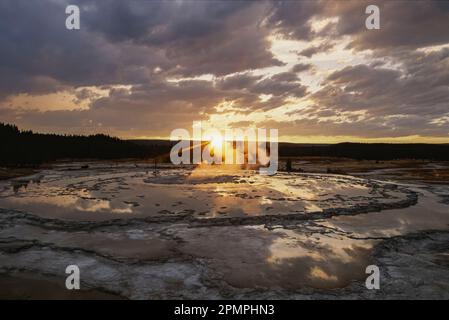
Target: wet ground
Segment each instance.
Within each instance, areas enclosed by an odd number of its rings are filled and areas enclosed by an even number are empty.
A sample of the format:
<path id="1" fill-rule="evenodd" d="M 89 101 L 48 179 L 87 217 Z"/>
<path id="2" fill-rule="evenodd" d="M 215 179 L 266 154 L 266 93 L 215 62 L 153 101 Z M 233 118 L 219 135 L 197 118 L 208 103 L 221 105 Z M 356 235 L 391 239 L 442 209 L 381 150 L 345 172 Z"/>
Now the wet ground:
<path id="1" fill-rule="evenodd" d="M 449 184 L 408 181 L 394 182 L 389 171 L 388 180 L 371 172 L 359 173 L 355 176 L 319 173 L 280 173 L 271 177 L 230 167 L 214 166 L 175 169 L 169 166 L 155 170 L 150 165 L 131 163 L 73 163 L 55 166 L 30 176 L 0 181 L 0 289 L 2 298 L 73 298 L 130 298 L 141 299 L 188 298 L 192 299 L 235 298 L 449 298 L 449 208 L 448 204 Z M 67 294 L 64 289 L 66 265 L 78 265 L 81 271 L 81 292 Z M 373 264 L 379 266 L 381 273 L 381 290 L 369 290 L 365 288 L 366 267 Z M 43 286 L 45 290 L 36 290 L 36 286 Z"/>

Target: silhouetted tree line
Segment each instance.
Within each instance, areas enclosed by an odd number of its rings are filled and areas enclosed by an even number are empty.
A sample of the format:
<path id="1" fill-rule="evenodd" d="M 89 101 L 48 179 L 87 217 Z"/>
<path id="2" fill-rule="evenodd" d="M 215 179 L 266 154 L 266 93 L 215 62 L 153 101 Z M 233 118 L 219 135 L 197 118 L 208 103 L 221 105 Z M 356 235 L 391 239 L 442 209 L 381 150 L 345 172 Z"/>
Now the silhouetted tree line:
<path id="1" fill-rule="evenodd" d="M 87 136 L 77 135 L 39 134 L 31 131 L 21 131 L 14 125 L 0 123 L 0 166 L 31 166 L 38 165 L 44 162 L 52 161 L 60 159 L 108 159 L 131 158 L 140 158 L 151 157 L 171 150 L 167 147 L 162 148 L 158 145 L 154 145 L 148 144 L 144 146 L 136 144 L 130 141 L 123 140 L 102 134 L 91 135 Z"/>
<path id="2" fill-rule="evenodd" d="M 279 143 L 279 152 L 280 156 L 288 157 L 295 156 L 312 156 L 335 157 L 342 157 L 363 160 L 383 160 L 406 159 L 449 160 L 449 144 L 399 144 L 377 143 L 342 143 L 330 145 L 302 145 L 286 143 Z"/>
<path id="3" fill-rule="evenodd" d="M 51 161 L 63 159 L 106 159 L 141 158 L 158 158 L 158 162 L 169 161 L 169 155 L 171 148 L 176 142 L 160 140 L 123 140 L 103 134 L 99 134 L 86 136 L 78 135 L 41 134 L 30 131 L 21 131 L 14 125 L 0 123 L 0 166 L 32 166 Z M 449 160 L 449 144 L 382 144 L 342 143 L 330 145 L 314 145 L 287 143 L 279 143 L 279 156 L 284 157 L 315 156 L 332 157 L 343 157 L 364 160 L 420 159 L 441 160 Z"/>

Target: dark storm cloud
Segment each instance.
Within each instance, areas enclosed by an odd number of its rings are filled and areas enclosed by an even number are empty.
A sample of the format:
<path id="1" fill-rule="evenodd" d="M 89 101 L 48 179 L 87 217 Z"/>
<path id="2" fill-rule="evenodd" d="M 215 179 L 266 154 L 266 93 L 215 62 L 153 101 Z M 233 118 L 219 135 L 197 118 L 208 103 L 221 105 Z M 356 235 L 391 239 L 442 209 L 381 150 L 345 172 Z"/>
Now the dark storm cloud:
<path id="1" fill-rule="evenodd" d="M 68 1 L 15 1 L 5 0 L 0 3 L 0 39 L 1 43 L 0 60 L 0 96 L 22 92 L 39 93 L 58 91 L 62 86 L 82 86 L 112 84 L 134 84 L 143 83 L 151 79 L 155 68 L 172 75 L 199 75 L 208 73 L 218 75 L 283 64 L 272 57 L 266 37 L 270 30 L 260 26 L 260 19 L 267 10 L 267 4 L 252 2 L 222 2 L 214 3 L 199 1 L 182 3 L 171 1 L 73 1 L 81 7 L 81 31 L 68 31 L 65 27 L 65 7 Z"/>
<path id="2" fill-rule="evenodd" d="M 319 2 L 320 1 L 275 1 L 273 5 L 271 13 L 267 19 L 269 24 L 275 29 L 282 33 L 287 37 L 302 40 L 310 40 L 314 35 L 309 20 L 315 15 L 323 11 L 323 6 L 327 5 Z"/>
<path id="3" fill-rule="evenodd" d="M 299 98 L 305 96 L 307 91 L 306 87 L 295 81 L 291 81 L 291 74 L 287 74 L 289 82 L 284 79 L 278 79 L 278 76 L 276 75 L 268 79 L 265 79 L 259 82 L 254 86 L 253 91 L 262 94 L 270 94 L 277 97 L 288 96 L 298 97 Z M 285 77 L 285 74 L 282 76 Z"/>
<path id="4" fill-rule="evenodd" d="M 93 31 L 102 33 L 113 42 L 117 42 L 129 40 L 148 45 L 162 46 L 177 43 L 186 43 L 209 36 L 211 34 L 222 33 L 226 28 L 227 20 L 231 18 L 243 10 L 253 7 L 254 3 L 246 1 L 231 1 L 225 2 L 215 1 L 121 1 L 117 0 L 107 1 L 98 1 L 84 0 L 79 2 L 86 8 L 86 19 L 89 28 Z"/>
<path id="5" fill-rule="evenodd" d="M 127 43 L 120 45 L 112 45 L 97 35 L 90 33 L 84 28 L 78 31 L 68 31 L 65 27 L 65 3 L 61 1 L 11 1 L 5 0 L 0 3 L 0 40 L 1 44 L 0 57 L 0 96 L 24 92 L 29 93 L 42 93 L 59 91 L 63 86 L 79 86 L 100 85 L 116 83 L 132 83 L 139 79 L 138 72 L 144 72 L 164 62 L 164 58 L 159 56 L 156 52 Z"/>
<path id="6" fill-rule="evenodd" d="M 261 76 L 257 76 L 253 75 L 250 73 L 247 73 L 243 74 L 238 74 L 227 77 L 223 79 L 218 82 L 218 87 L 225 90 L 238 90 L 252 87 L 263 77 Z"/>
<path id="7" fill-rule="evenodd" d="M 274 75 L 268 78 L 262 79 L 262 76 L 255 76 L 249 73 L 236 75 L 228 77 L 218 82 L 218 87 L 227 90 L 231 89 L 234 90 L 245 90 L 249 92 L 260 94 L 271 94 L 277 96 L 285 96 L 289 95 L 302 96 L 306 93 L 306 88 L 299 82 L 300 80 L 295 72 L 283 72 Z"/>
<path id="8" fill-rule="evenodd" d="M 318 53 L 324 53 L 328 51 L 334 47 L 334 44 L 333 44 L 329 42 L 325 42 L 317 46 L 312 46 L 307 48 L 303 50 L 298 53 L 301 56 L 305 56 L 309 58 Z"/>
<path id="9" fill-rule="evenodd" d="M 339 110 L 366 110 L 370 113 L 378 115 L 411 114 L 431 114 L 435 116 L 442 116 L 449 112 L 448 106 L 449 100 L 449 49 L 444 49 L 433 53 L 415 52 L 402 54 L 402 70 L 396 70 L 384 68 L 376 68 L 365 65 L 359 65 L 342 69 L 329 75 L 324 83 L 324 87 L 312 96 L 321 104 Z"/>
<path id="10" fill-rule="evenodd" d="M 374 3 L 370 1 L 333 1 L 326 3 L 323 14 L 332 17 L 332 16 L 339 17 L 339 21 L 334 24 L 334 28 L 327 28 L 324 33 L 332 29 L 335 34 L 327 34 L 330 36 L 339 36 L 348 35 L 353 37 L 349 47 L 359 50 L 368 49 L 378 50 L 405 47 L 410 49 L 433 45 L 445 44 L 449 42 L 449 3 L 448 1 L 377 1 Z M 375 4 L 379 6 L 380 10 L 380 29 L 373 32 L 366 30 L 364 21 L 366 17 L 365 8 L 370 4 Z"/>
<path id="11" fill-rule="evenodd" d="M 291 71 L 296 73 L 300 73 L 300 72 L 312 70 L 314 68 L 313 65 L 309 64 L 299 63 L 292 67 Z"/>
<path id="12" fill-rule="evenodd" d="M 295 82 L 300 80 L 295 72 L 283 72 L 281 73 L 276 74 L 270 78 L 274 81 L 283 82 Z"/>
<path id="13" fill-rule="evenodd" d="M 269 21 L 274 29 L 288 37 L 300 40 L 311 40 L 315 39 L 334 40 L 344 36 L 352 36 L 350 47 L 358 50 L 369 49 L 378 50 L 402 47 L 413 48 L 449 43 L 449 1 L 384 1 L 355 0 L 339 1 L 323 0 L 321 1 L 281 1 L 275 3 Z M 379 6 L 381 26 L 380 30 L 372 31 L 367 30 L 365 26 L 365 20 L 367 16 L 365 12 L 366 7 L 372 4 Z M 304 50 L 301 54 L 309 57 L 316 53 L 325 51 L 333 47 L 328 41 L 319 46 L 313 46 Z M 311 18 L 323 19 L 330 18 L 339 18 L 334 22 L 330 22 L 317 32 L 311 28 Z"/>
<path id="14" fill-rule="evenodd" d="M 170 64 L 167 68 L 170 74 L 186 76 L 192 76 L 204 74 L 224 75 L 236 72 L 263 67 L 283 64 L 272 56 L 267 39 L 270 29 L 262 26 L 259 22 L 269 9 L 268 3 L 248 1 L 189 1 L 185 2 L 171 1 L 133 1 L 129 2 L 117 1 L 101 1 L 94 4 L 89 2 L 90 9 L 87 13 L 88 28 L 103 35 L 109 40 L 115 42 L 131 41 L 142 46 L 155 47 L 163 51 Z M 100 14 L 102 19 L 97 19 Z"/>

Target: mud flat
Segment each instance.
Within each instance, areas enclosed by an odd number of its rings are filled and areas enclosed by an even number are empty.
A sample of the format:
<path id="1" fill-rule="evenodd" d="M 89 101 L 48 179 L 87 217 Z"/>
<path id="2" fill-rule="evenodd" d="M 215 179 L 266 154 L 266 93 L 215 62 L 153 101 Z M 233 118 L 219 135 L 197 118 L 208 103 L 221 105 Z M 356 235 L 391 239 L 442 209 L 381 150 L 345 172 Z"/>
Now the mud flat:
<path id="1" fill-rule="evenodd" d="M 2 181 L 0 187 L 0 284 L 10 285 L 17 281 L 21 297 L 36 298 L 35 284 L 45 282 L 49 293 L 46 297 L 73 298 L 59 290 L 64 285 L 66 265 L 77 264 L 81 271 L 81 288 L 79 298 L 110 298 L 154 299 L 177 298 L 193 299 L 236 298 L 290 298 L 294 299 L 325 298 L 447 298 L 449 275 L 447 266 L 449 210 L 445 197 L 449 194 L 449 185 L 413 184 L 331 174 L 280 173 L 273 177 L 262 177 L 251 172 L 219 167 L 174 169 L 169 167 L 153 172 L 152 167 L 133 163 L 95 163 L 88 166 L 75 164 L 63 165 L 26 177 Z M 381 271 L 381 290 L 373 291 L 365 289 L 365 267 L 371 264 L 377 264 Z M 34 277 L 28 287 L 24 280 Z"/>

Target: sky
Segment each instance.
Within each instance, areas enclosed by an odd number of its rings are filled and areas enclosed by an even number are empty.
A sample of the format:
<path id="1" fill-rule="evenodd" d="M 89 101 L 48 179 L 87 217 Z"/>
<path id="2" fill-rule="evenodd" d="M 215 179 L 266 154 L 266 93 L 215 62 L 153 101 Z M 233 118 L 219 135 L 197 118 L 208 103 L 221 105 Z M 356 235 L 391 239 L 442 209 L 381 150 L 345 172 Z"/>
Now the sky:
<path id="1" fill-rule="evenodd" d="M 280 141 L 320 143 L 331 143 L 344 141 L 365 142 L 410 142 L 449 143 L 449 1 L 175 1 L 135 1 L 45 0 L 36 1 L 14 0 L 0 0 L 0 122 L 13 123 L 24 129 L 50 133 L 81 134 L 105 133 L 127 139 L 138 138 L 168 138 L 172 130 L 180 128 L 191 130 L 193 121 L 202 121 L 204 128 L 257 128 L 278 129 Z M 67 15 L 64 10 L 69 3 L 80 7 L 80 30 L 68 30 L 65 26 Z M 380 30 L 367 30 L 365 7 L 375 3 L 380 9 Z"/>

